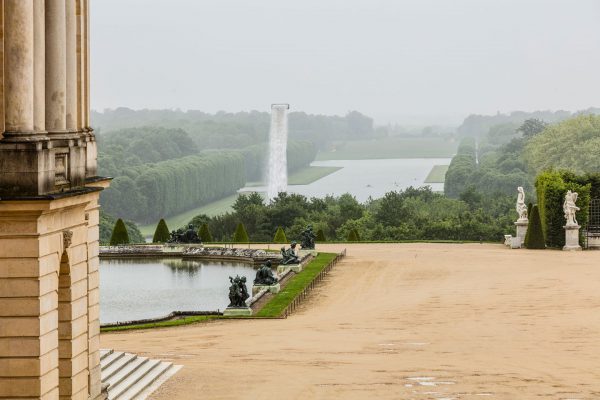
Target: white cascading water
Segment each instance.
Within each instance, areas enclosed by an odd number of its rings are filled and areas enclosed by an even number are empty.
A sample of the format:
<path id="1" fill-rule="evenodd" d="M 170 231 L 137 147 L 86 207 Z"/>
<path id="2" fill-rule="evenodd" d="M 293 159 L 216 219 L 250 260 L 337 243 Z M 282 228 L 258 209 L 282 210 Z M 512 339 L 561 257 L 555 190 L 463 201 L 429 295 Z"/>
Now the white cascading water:
<path id="1" fill-rule="evenodd" d="M 277 197 L 278 193 L 287 191 L 287 149 L 288 127 L 287 112 L 289 108 L 289 104 L 272 104 L 271 109 L 271 122 L 269 138 L 269 152 L 267 178 L 267 195 L 269 200 Z"/>

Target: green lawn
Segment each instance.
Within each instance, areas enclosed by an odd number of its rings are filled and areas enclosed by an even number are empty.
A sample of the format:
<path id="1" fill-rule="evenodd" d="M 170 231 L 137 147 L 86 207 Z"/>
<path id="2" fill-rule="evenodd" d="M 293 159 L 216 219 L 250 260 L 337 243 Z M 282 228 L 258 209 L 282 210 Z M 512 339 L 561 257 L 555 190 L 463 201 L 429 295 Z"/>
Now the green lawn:
<path id="1" fill-rule="evenodd" d="M 194 323 L 203 322 L 222 317 L 218 315 L 206 315 L 204 316 L 191 316 L 178 319 L 164 321 L 160 322 L 143 324 L 135 325 L 121 326 L 101 328 L 101 332 L 106 332 L 121 331 L 141 329 L 146 329 L 177 326 L 186 325 Z"/>
<path id="2" fill-rule="evenodd" d="M 300 273 L 293 277 L 283 289 L 277 294 L 255 315 L 258 317 L 279 317 L 286 308 L 315 278 L 337 255 L 333 253 L 319 253 L 316 258 L 311 261 Z"/>
<path id="3" fill-rule="evenodd" d="M 169 230 L 175 230 L 183 226 L 187 223 L 194 217 L 200 214 L 206 214 L 210 216 L 219 215 L 231 210 L 231 208 L 237 198 L 238 194 L 235 194 L 205 205 L 165 219 Z M 144 237 L 153 236 L 158 220 L 155 223 L 147 225 L 139 226 L 140 231 Z"/>
<path id="4" fill-rule="evenodd" d="M 449 165 L 434 165 L 428 175 L 424 182 L 425 183 L 444 183 L 445 181 L 445 175 L 448 169 Z"/>
<path id="5" fill-rule="evenodd" d="M 330 160 L 379 159 L 416 158 L 450 158 L 455 154 L 457 147 L 457 143 L 441 138 L 397 138 L 392 137 L 370 140 L 360 140 L 335 143 L 336 148 L 335 151 L 320 152 L 317 156 L 317 161 Z"/>
<path id="6" fill-rule="evenodd" d="M 288 178 L 288 185 L 305 185 L 310 184 L 320 179 L 343 168 L 341 167 L 333 167 L 313 166 L 309 166 L 301 169 L 293 173 Z M 267 184 L 264 182 L 248 182 L 245 186 L 250 187 L 264 186 Z"/>

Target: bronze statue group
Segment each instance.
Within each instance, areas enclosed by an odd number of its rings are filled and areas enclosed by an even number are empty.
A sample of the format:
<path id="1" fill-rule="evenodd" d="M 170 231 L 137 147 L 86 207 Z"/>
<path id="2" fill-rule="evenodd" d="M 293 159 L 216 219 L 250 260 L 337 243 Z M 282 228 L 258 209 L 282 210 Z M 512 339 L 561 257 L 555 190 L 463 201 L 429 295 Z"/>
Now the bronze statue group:
<path id="1" fill-rule="evenodd" d="M 246 285 L 246 277 L 235 276 L 235 278 L 229 277 L 230 282 L 229 295 L 230 303 L 228 307 L 247 307 L 246 300 L 250 297 Z M 254 281 L 254 285 L 261 285 L 270 286 L 275 284 L 279 281 L 272 270 L 272 263 L 268 259 L 257 271 Z M 297 244 L 294 240 L 290 246 L 290 248 L 286 250 L 285 246 L 281 248 L 281 254 L 282 258 L 280 262 L 281 265 L 291 265 L 300 263 L 300 259 L 296 251 Z M 301 249 L 314 249 L 316 236 L 313 232 L 311 224 L 301 233 Z"/>

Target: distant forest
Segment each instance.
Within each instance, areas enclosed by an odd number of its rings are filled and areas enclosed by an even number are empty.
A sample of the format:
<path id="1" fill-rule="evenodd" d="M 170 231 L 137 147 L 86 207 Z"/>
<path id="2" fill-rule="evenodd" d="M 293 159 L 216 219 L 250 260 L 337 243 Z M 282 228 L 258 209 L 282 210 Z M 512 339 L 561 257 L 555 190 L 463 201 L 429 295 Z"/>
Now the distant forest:
<path id="1" fill-rule="evenodd" d="M 146 127 L 166 129 L 180 129 L 186 132 L 196 144 L 197 150 L 232 148 L 240 148 L 267 141 L 270 127 L 270 113 L 257 111 L 230 113 L 222 112 L 211 114 L 193 110 L 186 111 L 176 110 L 133 110 L 126 108 L 118 108 L 100 113 L 95 111 L 91 113 L 92 124 L 100 136 L 105 133 L 124 129 Z M 289 137 L 293 140 L 305 140 L 313 142 L 319 148 L 325 148 L 330 142 L 338 140 L 366 139 L 375 135 L 373 119 L 354 110 L 343 116 L 312 115 L 301 112 L 289 112 Z"/>
<path id="2" fill-rule="evenodd" d="M 101 194 L 101 203 L 107 214 L 144 223 L 173 215 L 231 195 L 250 181 L 262 180 L 267 157 L 267 143 L 270 125 L 270 114 L 265 112 L 216 113 L 210 114 L 197 111 L 146 110 L 135 111 L 123 107 L 102 113 L 92 112 L 92 121 L 97 133 L 99 174 L 114 177 L 111 187 Z M 324 147 L 336 140 L 364 139 L 374 135 L 373 119 L 354 111 L 342 117 L 336 116 L 310 115 L 300 112 L 289 113 L 288 171 L 293 172 L 309 165 L 315 158 L 319 147 Z"/>

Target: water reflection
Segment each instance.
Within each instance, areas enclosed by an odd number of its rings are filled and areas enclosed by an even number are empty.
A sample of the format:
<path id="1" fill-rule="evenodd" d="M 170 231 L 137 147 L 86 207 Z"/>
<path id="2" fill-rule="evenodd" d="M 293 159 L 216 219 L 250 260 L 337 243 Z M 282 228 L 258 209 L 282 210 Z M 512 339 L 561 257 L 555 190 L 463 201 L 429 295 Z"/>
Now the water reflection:
<path id="1" fill-rule="evenodd" d="M 246 276 L 249 292 L 255 273 L 252 265 L 243 263 L 168 259 L 105 259 L 100 262 L 101 308 L 101 323 L 142 319 L 163 316 L 175 310 L 187 310 L 210 311 L 223 310 L 228 303 L 229 276 Z"/>

